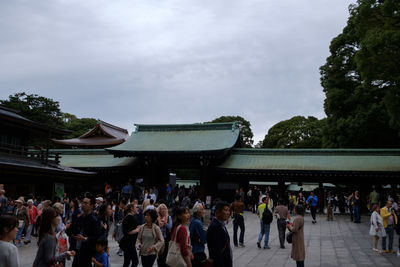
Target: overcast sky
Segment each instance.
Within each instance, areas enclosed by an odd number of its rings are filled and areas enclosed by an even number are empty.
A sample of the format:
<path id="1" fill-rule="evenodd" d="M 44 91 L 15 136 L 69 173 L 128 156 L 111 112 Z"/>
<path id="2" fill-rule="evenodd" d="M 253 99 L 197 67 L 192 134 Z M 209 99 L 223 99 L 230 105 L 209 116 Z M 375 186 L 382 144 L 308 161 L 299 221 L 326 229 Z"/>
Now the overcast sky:
<path id="1" fill-rule="evenodd" d="M 348 19 L 348 6 L 356 0 L 219 0 L 145 0 L 139 1 L 103 0 L 72 0 L 22 1 L 0 1 L 0 99 L 6 99 L 8 95 L 23 91 L 48 97 L 60 102 L 61 110 L 82 117 L 98 118 L 132 131 L 135 123 L 192 123 L 208 121 L 223 115 L 239 115 L 250 121 L 256 142 L 263 139 L 269 128 L 278 122 L 299 115 L 324 118 L 323 104 L 324 96 L 320 82 L 319 67 L 324 64 L 329 52 L 330 41 L 341 32 Z"/>

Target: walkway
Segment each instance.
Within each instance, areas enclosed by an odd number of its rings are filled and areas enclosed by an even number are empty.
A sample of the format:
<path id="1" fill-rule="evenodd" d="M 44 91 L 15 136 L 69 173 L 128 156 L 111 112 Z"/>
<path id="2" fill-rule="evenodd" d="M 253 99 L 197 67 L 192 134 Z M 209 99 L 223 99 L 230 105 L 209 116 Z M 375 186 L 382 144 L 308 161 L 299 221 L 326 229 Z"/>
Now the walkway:
<path id="1" fill-rule="evenodd" d="M 326 217 L 317 217 L 318 223 L 314 225 L 311 222 L 311 217 L 306 214 L 304 232 L 307 252 L 305 266 L 396 266 L 400 266 L 400 259 L 393 254 L 379 255 L 372 254 L 372 238 L 368 235 L 370 223 L 369 222 L 369 217 L 362 217 L 362 224 L 357 224 L 351 223 L 348 216 L 335 216 L 334 221 L 326 221 Z M 234 266 L 241 267 L 281 266 L 294 267 L 295 263 L 290 257 L 290 253 L 291 245 L 286 244 L 286 249 L 280 249 L 275 220 L 271 225 L 270 242 L 270 250 L 257 249 L 256 243 L 259 231 L 259 221 L 257 216 L 246 211 L 245 216 L 246 229 L 245 240 L 246 248 L 236 248 L 232 246 L 234 258 Z M 36 245 L 32 243 L 19 249 L 22 267 L 31 267 L 37 249 Z M 114 266 L 122 266 L 123 258 L 116 255 L 118 248 L 116 241 L 110 239 L 110 246 L 111 256 L 110 263 Z M 399 236 L 395 235 L 394 247 L 397 252 L 398 246 Z M 230 222 L 228 229 L 232 240 L 232 225 Z M 72 266 L 68 262 L 66 266 Z"/>

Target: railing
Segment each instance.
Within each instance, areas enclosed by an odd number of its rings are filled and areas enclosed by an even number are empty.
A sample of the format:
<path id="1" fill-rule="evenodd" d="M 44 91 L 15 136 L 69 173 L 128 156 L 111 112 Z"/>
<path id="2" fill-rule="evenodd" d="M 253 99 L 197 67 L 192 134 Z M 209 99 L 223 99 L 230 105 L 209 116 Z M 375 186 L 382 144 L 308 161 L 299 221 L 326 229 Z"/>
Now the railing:
<path id="1" fill-rule="evenodd" d="M 42 164 L 46 164 L 50 162 L 58 164 L 60 163 L 60 153 L 49 153 L 49 151 L 45 149 L 38 149 L 34 150 L 30 149 L 27 147 L 14 145 L 0 144 L 0 152 L 3 153 L 21 156 L 24 157 L 33 158 L 39 160 Z"/>

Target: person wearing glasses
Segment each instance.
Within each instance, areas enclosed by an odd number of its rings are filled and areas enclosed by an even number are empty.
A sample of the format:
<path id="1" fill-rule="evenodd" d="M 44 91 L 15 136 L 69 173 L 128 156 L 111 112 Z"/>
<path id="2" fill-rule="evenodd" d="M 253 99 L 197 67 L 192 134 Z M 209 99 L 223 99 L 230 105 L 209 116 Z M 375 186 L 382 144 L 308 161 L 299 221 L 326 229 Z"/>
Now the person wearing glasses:
<path id="1" fill-rule="evenodd" d="M 81 216 L 77 219 L 76 224 L 73 228 L 73 237 L 76 241 L 76 254 L 73 263 L 72 267 L 91 267 L 92 265 L 91 258 L 96 256 L 96 243 L 97 239 L 101 236 L 101 232 L 98 220 L 93 213 L 93 209 L 95 202 L 94 196 L 87 194 L 81 202 L 82 206 L 81 208 L 82 212 Z"/>

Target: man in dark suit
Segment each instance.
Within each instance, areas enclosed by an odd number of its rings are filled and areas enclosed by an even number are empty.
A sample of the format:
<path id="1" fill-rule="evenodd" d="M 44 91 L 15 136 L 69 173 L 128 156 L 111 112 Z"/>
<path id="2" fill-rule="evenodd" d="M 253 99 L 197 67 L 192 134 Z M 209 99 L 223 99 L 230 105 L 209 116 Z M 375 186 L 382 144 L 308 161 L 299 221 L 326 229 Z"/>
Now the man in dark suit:
<path id="1" fill-rule="evenodd" d="M 91 258 L 96 255 L 96 243 L 97 239 L 101 236 L 100 226 L 98 221 L 96 217 L 94 216 L 93 211 L 95 200 L 93 196 L 89 194 L 86 194 L 82 202 L 82 215 L 77 219 L 76 224 L 72 226 L 73 228 L 73 237 L 76 241 L 76 254 L 74 258 L 72 266 L 75 267 L 91 267 L 92 265 Z"/>
<path id="2" fill-rule="evenodd" d="M 225 222 L 229 219 L 230 213 L 230 207 L 228 203 L 224 202 L 218 202 L 216 205 L 216 217 L 212 221 L 208 228 L 206 237 L 208 246 L 209 254 L 209 258 L 213 260 L 214 266 L 223 267 L 233 267 L 232 252 L 230 244 L 230 239 L 229 234 L 225 226 Z"/>

